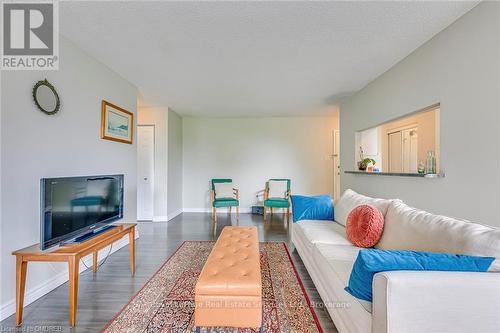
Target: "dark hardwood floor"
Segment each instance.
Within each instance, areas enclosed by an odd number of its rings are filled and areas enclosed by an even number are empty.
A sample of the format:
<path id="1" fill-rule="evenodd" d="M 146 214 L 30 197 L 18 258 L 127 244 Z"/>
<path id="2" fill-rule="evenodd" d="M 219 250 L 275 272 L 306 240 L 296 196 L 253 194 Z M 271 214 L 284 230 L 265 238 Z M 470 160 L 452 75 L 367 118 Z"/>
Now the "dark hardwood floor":
<path id="1" fill-rule="evenodd" d="M 136 244 L 136 272 L 133 277 L 129 270 L 129 259 L 128 246 L 121 249 L 110 256 L 94 276 L 90 269 L 80 274 L 77 319 L 77 326 L 71 330 L 68 325 L 69 312 L 68 303 L 68 284 L 64 284 L 25 308 L 23 326 L 16 329 L 14 315 L 0 322 L 0 332 L 99 332 L 159 268 L 184 240 L 216 240 L 211 229 L 211 215 L 203 213 L 184 213 L 167 223 L 139 223 L 139 237 Z M 275 214 L 271 222 L 264 227 L 262 217 L 249 214 L 240 214 L 239 225 L 253 225 L 258 226 L 260 241 L 290 241 L 290 237 L 281 214 Z M 316 312 L 324 332 L 338 332 L 323 306 L 321 300 L 296 250 L 292 257 Z M 229 224 L 228 214 L 218 214 L 218 235 L 224 226 Z M 233 223 L 237 222 L 233 216 Z"/>

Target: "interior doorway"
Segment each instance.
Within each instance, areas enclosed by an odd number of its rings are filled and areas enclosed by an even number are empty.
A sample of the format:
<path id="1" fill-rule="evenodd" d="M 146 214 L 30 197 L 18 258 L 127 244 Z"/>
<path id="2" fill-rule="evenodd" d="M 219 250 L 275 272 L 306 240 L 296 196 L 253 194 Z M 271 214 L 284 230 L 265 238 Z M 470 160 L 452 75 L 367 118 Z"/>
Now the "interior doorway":
<path id="1" fill-rule="evenodd" d="M 154 200 L 154 171 L 155 129 L 154 125 L 137 125 L 137 173 L 138 177 L 137 182 L 137 219 L 140 221 L 153 221 L 154 208 L 153 204 Z"/>
<path id="2" fill-rule="evenodd" d="M 418 164 L 418 130 L 416 126 L 395 131 L 388 133 L 389 170 L 390 172 L 417 173 Z"/>
<path id="3" fill-rule="evenodd" d="M 333 156 L 332 154 L 333 160 L 333 201 L 338 200 L 340 193 L 340 130 L 334 130 L 333 133 Z"/>

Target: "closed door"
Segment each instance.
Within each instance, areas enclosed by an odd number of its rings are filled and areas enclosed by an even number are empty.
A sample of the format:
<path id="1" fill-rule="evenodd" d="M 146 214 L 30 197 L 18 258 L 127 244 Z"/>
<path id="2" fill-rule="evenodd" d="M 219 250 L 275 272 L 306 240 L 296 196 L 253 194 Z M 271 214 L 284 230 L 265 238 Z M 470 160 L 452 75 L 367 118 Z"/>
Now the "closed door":
<path id="1" fill-rule="evenodd" d="M 418 166 L 418 135 L 417 128 L 407 129 L 402 131 L 402 148 L 403 152 L 402 156 L 403 160 L 402 162 L 403 166 L 403 172 L 408 173 L 416 173 Z"/>
<path id="2" fill-rule="evenodd" d="M 402 172 L 403 168 L 402 161 L 402 135 L 401 130 L 397 132 L 389 133 L 388 136 L 388 140 L 389 162 L 389 172 Z"/>
<path id="3" fill-rule="evenodd" d="M 338 130 L 334 130 L 333 135 L 333 175 L 334 184 L 333 199 L 336 200 L 339 198 L 340 194 L 340 131 Z"/>
<path id="4" fill-rule="evenodd" d="M 149 221 L 153 220 L 154 183 L 154 144 L 155 146 L 154 136 L 155 130 L 153 125 L 143 125 L 138 126 L 137 135 L 137 143 L 138 141 L 137 154 L 138 177 L 137 186 L 137 220 Z"/>

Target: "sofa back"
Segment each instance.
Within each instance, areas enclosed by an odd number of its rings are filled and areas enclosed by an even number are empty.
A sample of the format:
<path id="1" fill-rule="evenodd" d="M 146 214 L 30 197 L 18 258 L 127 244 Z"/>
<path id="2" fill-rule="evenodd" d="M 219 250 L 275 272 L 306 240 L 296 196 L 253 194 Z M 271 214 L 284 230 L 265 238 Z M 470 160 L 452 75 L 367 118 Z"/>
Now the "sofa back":
<path id="1" fill-rule="evenodd" d="M 360 205 L 367 204 L 374 206 L 379 209 L 384 217 L 390 204 L 393 200 L 373 198 L 359 194 L 351 189 L 347 189 L 338 200 L 334 203 L 334 217 L 335 221 L 346 227 L 348 216 L 353 209 Z"/>
<path id="2" fill-rule="evenodd" d="M 400 201 L 393 201 L 389 206 L 385 215 L 384 231 L 380 240 L 376 247 L 382 249 L 405 249 L 409 250 L 474 255 L 500 257 L 500 229 L 471 222 L 433 214 L 410 207 Z"/>

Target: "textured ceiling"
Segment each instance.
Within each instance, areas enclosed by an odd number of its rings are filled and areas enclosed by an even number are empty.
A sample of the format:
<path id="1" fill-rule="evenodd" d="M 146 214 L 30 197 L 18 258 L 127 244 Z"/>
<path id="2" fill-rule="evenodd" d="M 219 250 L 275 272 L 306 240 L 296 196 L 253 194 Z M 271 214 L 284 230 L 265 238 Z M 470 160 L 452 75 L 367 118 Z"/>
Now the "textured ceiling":
<path id="1" fill-rule="evenodd" d="M 61 33 L 134 84 L 140 89 L 144 104 L 169 106 L 184 115 L 225 116 L 298 115 L 317 114 L 329 109 L 324 105 L 334 104 L 342 97 L 357 91 L 402 59 L 477 4 L 477 2 L 225 2 L 154 2 L 139 1 L 118 2 L 60 2 L 60 29 Z"/>

